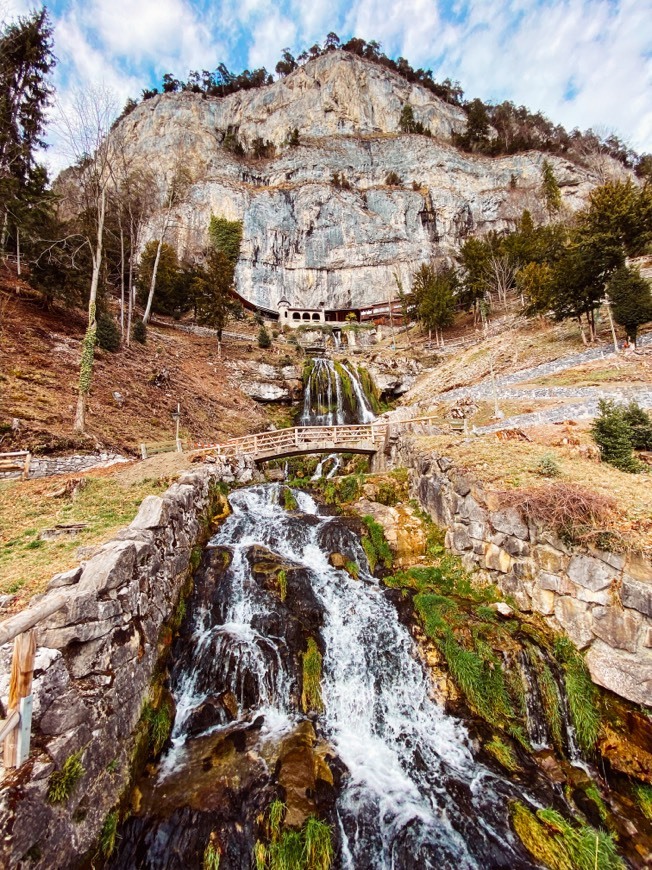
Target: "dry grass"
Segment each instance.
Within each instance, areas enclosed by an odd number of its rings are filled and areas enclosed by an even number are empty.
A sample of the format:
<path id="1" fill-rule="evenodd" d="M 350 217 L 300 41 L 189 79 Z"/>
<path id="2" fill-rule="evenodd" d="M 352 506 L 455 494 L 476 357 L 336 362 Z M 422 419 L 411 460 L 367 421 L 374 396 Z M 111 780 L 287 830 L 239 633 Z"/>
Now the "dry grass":
<path id="1" fill-rule="evenodd" d="M 634 355 L 623 356 L 605 365 L 603 361 L 596 361 L 523 383 L 522 386 L 605 386 L 611 384 L 628 386 L 638 384 L 652 384 L 652 351 L 648 348 Z"/>
<path id="2" fill-rule="evenodd" d="M 614 500 L 619 516 L 613 527 L 637 549 L 652 552 L 652 504 L 649 474 L 636 475 L 628 474 L 584 455 L 590 448 L 587 435 L 577 427 L 561 427 L 545 427 L 544 437 L 539 439 L 536 429 L 526 430 L 533 441 L 499 441 L 495 435 L 486 435 L 465 440 L 457 436 L 445 435 L 419 439 L 424 446 L 448 457 L 459 467 L 467 470 L 471 477 L 483 481 L 491 490 L 504 491 L 540 486 L 546 482 L 536 468 L 545 455 L 553 455 L 561 471 L 560 482 L 575 484 Z M 550 436 L 553 428 L 559 432 L 556 441 Z M 565 439 L 571 443 L 560 444 Z"/>
<path id="3" fill-rule="evenodd" d="M 53 574 L 76 566 L 79 562 L 77 555 L 78 548 L 96 546 L 108 540 L 133 519 L 143 498 L 148 494 L 162 492 L 188 462 L 188 458 L 174 453 L 124 467 L 118 466 L 82 475 L 23 481 L 0 481 L 0 594 L 15 594 L 10 610 L 18 610 L 34 595 L 43 591 Z M 51 540 L 40 540 L 40 532 L 57 524 L 87 522 L 87 527 L 74 536 L 63 535 Z M 76 492 L 57 497 L 51 496 L 68 482 L 82 481 Z"/>
<path id="4" fill-rule="evenodd" d="M 516 508 L 530 522 L 552 530 L 563 537 L 588 543 L 594 543 L 598 537 L 611 530 L 620 518 L 616 501 L 610 496 L 596 492 L 574 483 L 555 482 L 550 484 L 514 490 L 504 494 L 502 501 L 503 506 Z"/>
<path id="5" fill-rule="evenodd" d="M 137 453 L 139 443 L 168 440 L 174 437 L 174 424 L 171 414 L 181 402 L 181 436 L 215 440 L 262 429 L 269 423 L 265 410 L 238 389 L 230 372 L 217 357 L 217 347 L 214 338 L 197 336 L 166 327 L 151 327 L 146 345 L 133 344 L 115 354 L 99 350 L 97 354 L 87 416 L 88 439 L 74 438 L 72 432 L 79 366 L 80 341 L 84 331 L 84 321 L 77 312 L 46 312 L 31 300 L 0 294 L 4 306 L 0 353 L 0 435 L 4 431 L 1 449 L 30 449 L 34 452 L 89 450 L 101 445 L 126 453 Z M 224 359 L 259 359 L 259 348 L 242 343 L 224 343 Z M 170 376 L 166 384 L 157 387 L 152 381 L 164 368 Z M 18 436 L 8 431 L 13 418 L 21 420 Z M 268 356 L 288 352 L 285 345 L 272 348 Z"/>

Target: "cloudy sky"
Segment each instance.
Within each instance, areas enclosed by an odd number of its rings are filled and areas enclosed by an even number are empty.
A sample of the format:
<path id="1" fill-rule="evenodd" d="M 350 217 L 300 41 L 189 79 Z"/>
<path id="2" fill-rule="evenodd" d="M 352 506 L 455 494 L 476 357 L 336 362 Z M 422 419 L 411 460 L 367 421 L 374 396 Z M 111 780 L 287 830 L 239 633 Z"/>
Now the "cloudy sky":
<path id="1" fill-rule="evenodd" d="M 138 97 L 144 87 L 158 85 L 165 71 L 186 78 L 189 69 L 213 69 L 222 61 L 232 70 L 265 66 L 272 72 L 282 49 L 287 46 L 296 54 L 335 31 L 343 41 L 353 35 L 380 42 L 388 56 L 404 56 L 416 67 L 432 68 L 436 78 L 458 79 L 468 96 L 497 101 L 506 99 L 538 109 L 567 127 L 615 132 L 637 150 L 652 152 L 652 0 L 381 0 L 102 0 L 53 0 L 48 6 L 55 27 L 56 83 L 63 105 L 75 88 L 90 81 L 113 89 L 120 108 L 128 96 Z M 26 11 L 33 5 L 22 0 L 0 0 L 5 19 Z"/>

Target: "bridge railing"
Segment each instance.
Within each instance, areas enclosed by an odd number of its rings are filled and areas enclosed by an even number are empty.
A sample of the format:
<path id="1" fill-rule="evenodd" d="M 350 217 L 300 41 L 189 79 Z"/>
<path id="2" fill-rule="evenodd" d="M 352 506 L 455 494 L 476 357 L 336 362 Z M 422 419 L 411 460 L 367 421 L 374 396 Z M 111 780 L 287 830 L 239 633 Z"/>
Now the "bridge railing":
<path id="1" fill-rule="evenodd" d="M 365 444 L 380 444 L 386 437 L 388 429 L 407 429 L 415 426 L 432 425 L 434 421 L 429 417 L 419 417 L 401 421 L 379 421 L 367 424 L 360 424 L 325 426 L 302 426 L 259 433 L 230 439 L 220 444 L 207 442 L 196 442 L 188 448 L 194 452 L 208 451 L 227 458 L 248 455 L 258 456 L 279 453 L 294 448 L 308 452 L 311 445 L 328 444 L 334 449 Z"/>

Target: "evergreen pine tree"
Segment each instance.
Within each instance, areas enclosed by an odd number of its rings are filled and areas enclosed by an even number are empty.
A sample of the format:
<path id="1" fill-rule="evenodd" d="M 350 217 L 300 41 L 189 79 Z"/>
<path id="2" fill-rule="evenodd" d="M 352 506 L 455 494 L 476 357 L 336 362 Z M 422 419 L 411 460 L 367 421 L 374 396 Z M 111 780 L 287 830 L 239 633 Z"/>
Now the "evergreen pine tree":
<path id="1" fill-rule="evenodd" d="M 626 329 L 628 335 L 636 342 L 638 327 L 652 319 L 652 296 L 649 283 L 641 276 L 638 270 L 623 266 L 614 272 L 607 288 L 615 321 Z"/>
<path id="2" fill-rule="evenodd" d="M 542 179 L 541 190 L 545 203 L 548 212 L 551 217 L 556 214 L 561 210 L 562 203 L 561 192 L 552 167 L 549 161 L 545 159 L 542 166 Z"/>
<path id="3" fill-rule="evenodd" d="M 631 401 L 624 412 L 624 418 L 630 427 L 632 434 L 632 445 L 635 450 L 652 450 L 652 420 L 649 414 L 638 405 L 635 401 Z"/>
<path id="4" fill-rule="evenodd" d="M 593 423 L 591 430 L 592 435 L 600 450 L 602 460 L 625 472 L 636 473 L 641 469 L 633 454 L 632 445 L 632 430 L 625 417 L 625 410 L 610 400 L 600 400 L 599 405 L 600 414 Z"/>

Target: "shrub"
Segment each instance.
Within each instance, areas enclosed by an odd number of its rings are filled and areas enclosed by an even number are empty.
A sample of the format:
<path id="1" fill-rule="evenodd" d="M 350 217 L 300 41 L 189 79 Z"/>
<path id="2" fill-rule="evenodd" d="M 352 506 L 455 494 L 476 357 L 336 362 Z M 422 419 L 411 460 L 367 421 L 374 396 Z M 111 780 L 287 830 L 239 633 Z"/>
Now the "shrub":
<path id="1" fill-rule="evenodd" d="M 631 431 L 631 439 L 632 447 L 636 450 L 652 450 L 652 419 L 649 414 L 640 407 L 635 401 L 631 401 L 622 414 Z"/>
<path id="2" fill-rule="evenodd" d="M 633 455 L 633 435 L 632 430 L 626 418 L 624 409 L 611 400 L 600 400 L 599 405 L 600 415 L 595 419 L 591 429 L 592 435 L 600 450 L 602 460 L 625 472 L 635 473 L 640 470 L 639 464 Z"/>
<path id="3" fill-rule="evenodd" d="M 101 312 L 97 318 L 96 342 L 99 347 L 110 352 L 115 352 L 120 349 L 121 341 L 121 334 L 118 325 L 113 317 L 109 314 L 105 312 Z"/>
<path id="4" fill-rule="evenodd" d="M 269 348 L 272 344 L 272 340 L 269 334 L 264 325 L 261 325 L 259 330 L 258 337 L 258 346 L 263 349 Z"/>
<path id="5" fill-rule="evenodd" d="M 297 510 L 299 506 L 296 498 L 292 490 L 288 487 L 283 487 L 283 506 L 286 511 L 293 511 Z"/>
<path id="6" fill-rule="evenodd" d="M 390 171 L 387 175 L 385 179 L 385 186 L 401 186 L 402 182 L 401 178 L 396 172 Z"/>
<path id="7" fill-rule="evenodd" d="M 613 498 L 594 492 L 576 484 L 566 483 L 553 483 L 547 485 L 520 489 L 503 495 L 503 505 L 517 508 L 530 523 L 537 524 L 552 530 L 565 539 L 579 541 L 607 531 L 618 515 L 617 504 Z"/>
<path id="8" fill-rule="evenodd" d="M 59 771 L 55 771 L 51 774 L 48 785 L 47 796 L 47 800 L 53 804 L 66 802 L 72 794 L 77 783 L 85 773 L 85 769 L 82 764 L 81 759 L 83 754 L 83 750 L 79 750 L 78 752 L 68 757 Z"/>
<path id="9" fill-rule="evenodd" d="M 561 470 L 554 454 L 550 453 L 545 453 L 540 459 L 536 466 L 536 472 L 540 475 L 546 477 L 559 477 L 561 474 Z"/>
<path id="10" fill-rule="evenodd" d="M 145 324 L 142 319 L 137 319 L 132 326 L 132 339 L 137 342 L 141 344 L 145 344 L 147 339 L 147 328 Z"/>

